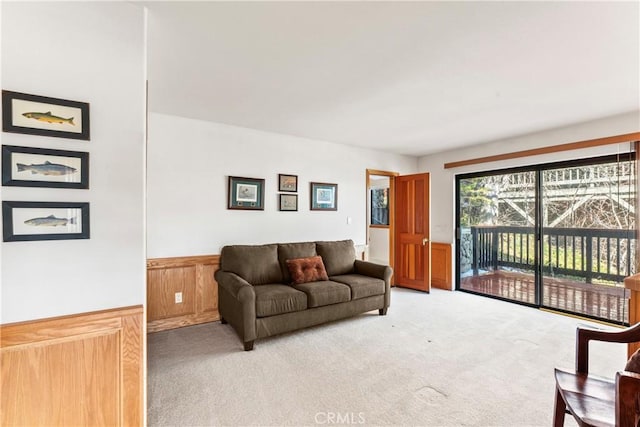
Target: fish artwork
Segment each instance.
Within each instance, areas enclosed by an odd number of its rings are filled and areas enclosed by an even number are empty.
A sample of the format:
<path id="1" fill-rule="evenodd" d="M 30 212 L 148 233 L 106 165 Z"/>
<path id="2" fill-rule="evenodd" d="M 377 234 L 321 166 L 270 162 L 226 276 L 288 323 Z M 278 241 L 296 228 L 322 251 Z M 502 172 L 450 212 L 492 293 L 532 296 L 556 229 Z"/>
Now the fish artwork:
<path id="1" fill-rule="evenodd" d="M 50 215 L 46 217 L 32 218 L 23 222 L 27 225 L 34 226 L 47 226 L 52 227 L 61 226 L 65 226 L 68 224 L 75 224 L 75 218 L 58 218 L 53 215 Z"/>
<path id="2" fill-rule="evenodd" d="M 74 117 L 66 119 L 58 116 L 52 115 L 51 111 L 45 113 L 37 112 L 28 112 L 21 114 L 25 117 L 49 123 L 62 124 L 66 123 L 75 126 L 74 121 L 73 123 Z"/>
<path id="3" fill-rule="evenodd" d="M 77 169 L 72 167 L 61 164 L 52 163 L 46 160 L 43 164 L 32 164 L 28 165 L 20 163 L 16 164 L 18 172 L 29 171 L 33 174 L 40 174 L 45 175 L 60 176 L 75 173 Z"/>

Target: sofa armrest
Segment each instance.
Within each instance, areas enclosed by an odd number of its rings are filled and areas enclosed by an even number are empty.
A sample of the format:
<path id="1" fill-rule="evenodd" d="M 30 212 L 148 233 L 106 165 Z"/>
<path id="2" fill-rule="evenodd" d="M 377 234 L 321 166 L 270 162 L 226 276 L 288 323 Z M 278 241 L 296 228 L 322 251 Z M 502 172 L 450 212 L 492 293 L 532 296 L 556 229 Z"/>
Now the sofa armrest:
<path id="1" fill-rule="evenodd" d="M 392 274 L 392 269 L 388 266 L 360 260 L 355 260 L 354 268 L 356 273 L 359 274 L 384 280 L 385 282 L 389 282 L 391 278 Z"/>
<path id="2" fill-rule="evenodd" d="M 242 278 L 234 273 L 217 270 L 215 273 L 215 278 L 219 286 L 223 288 L 234 298 L 240 302 L 243 303 L 247 301 L 255 301 L 255 292 L 253 286 Z"/>
<path id="3" fill-rule="evenodd" d="M 390 306 L 390 299 L 391 279 L 393 272 L 392 268 L 389 266 L 359 260 L 355 260 L 354 268 L 355 273 L 379 279 L 384 280 L 385 284 L 384 305 L 382 313 L 386 313 L 386 309 Z"/>
<path id="4" fill-rule="evenodd" d="M 254 287 L 244 279 L 234 273 L 219 270 L 214 274 L 219 286 L 218 299 L 218 307 L 222 320 L 229 323 L 236 331 L 243 342 L 246 350 L 250 350 L 253 346 L 253 340 L 257 339 L 256 324 L 255 301 L 256 297 Z"/>

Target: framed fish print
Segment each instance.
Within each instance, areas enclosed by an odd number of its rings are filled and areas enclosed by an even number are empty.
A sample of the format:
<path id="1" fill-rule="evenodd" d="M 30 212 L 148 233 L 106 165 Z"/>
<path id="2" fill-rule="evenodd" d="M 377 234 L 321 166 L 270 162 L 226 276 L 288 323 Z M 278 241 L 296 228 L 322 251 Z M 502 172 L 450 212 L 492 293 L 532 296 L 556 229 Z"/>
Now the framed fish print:
<path id="1" fill-rule="evenodd" d="M 85 140 L 90 140 L 89 104 L 87 103 L 2 90 L 3 122 L 3 131 L 17 133 Z"/>
<path id="2" fill-rule="evenodd" d="M 51 240 L 90 239 L 89 203 L 63 202 L 40 202 L 2 201 L 3 221 L 3 242 L 24 241 Z"/>
<path id="3" fill-rule="evenodd" d="M 2 186 L 38 187 L 89 189 L 89 153 L 72 151 L 2 145 Z"/>
<path id="4" fill-rule="evenodd" d="M 228 181 L 228 209 L 257 210 L 264 210 L 264 187 L 265 179 L 248 178 L 229 176 Z"/>
<path id="5" fill-rule="evenodd" d="M 336 184 L 326 183 L 310 182 L 311 192 L 311 203 L 310 210 L 317 210 L 336 211 L 337 207 L 338 185 Z"/>

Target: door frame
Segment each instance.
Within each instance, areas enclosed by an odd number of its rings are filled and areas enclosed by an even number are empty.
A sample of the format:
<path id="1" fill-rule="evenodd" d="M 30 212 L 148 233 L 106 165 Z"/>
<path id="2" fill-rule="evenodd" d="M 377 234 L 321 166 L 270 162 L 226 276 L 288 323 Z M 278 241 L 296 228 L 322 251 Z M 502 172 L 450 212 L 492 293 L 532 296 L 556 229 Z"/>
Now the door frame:
<path id="1" fill-rule="evenodd" d="M 395 259 L 395 181 L 395 177 L 399 176 L 399 172 L 386 171 L 371 169 L 366 169 L 366 212 L 367 217 L 365 222 L 366 228 L 366 244 L 368 248 L 370 240 L 369 230 L 370 226 L 370 210 L 369 201 L 371 176 L 384 176 L 389 178 L 389 228 L 389 257 L 388 264 L 393 270 Z M 393 279 L 391 282 L 393 287 Z"/>

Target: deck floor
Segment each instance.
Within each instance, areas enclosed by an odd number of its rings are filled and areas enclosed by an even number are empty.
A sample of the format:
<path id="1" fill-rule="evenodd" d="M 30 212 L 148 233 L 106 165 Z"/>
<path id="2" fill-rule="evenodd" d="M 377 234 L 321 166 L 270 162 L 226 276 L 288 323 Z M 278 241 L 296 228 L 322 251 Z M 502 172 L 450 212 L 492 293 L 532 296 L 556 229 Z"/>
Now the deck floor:
<path id="1" fill-rule="evenodd" d="M 618 323 L 629 323 L 628 312 L 628 296 L 623 286 L 613 286 L 583 283 L 564 279 L 545 277 L 543 283 L 543 307 L 568 311 L 581 315 L 591 316 Z M 463 289 L 525 303 L 536 304 L 535 297 L 535 276 L 531 274 L 499 270 L 493 272 L 461 278 L 460 285 Z"/>

